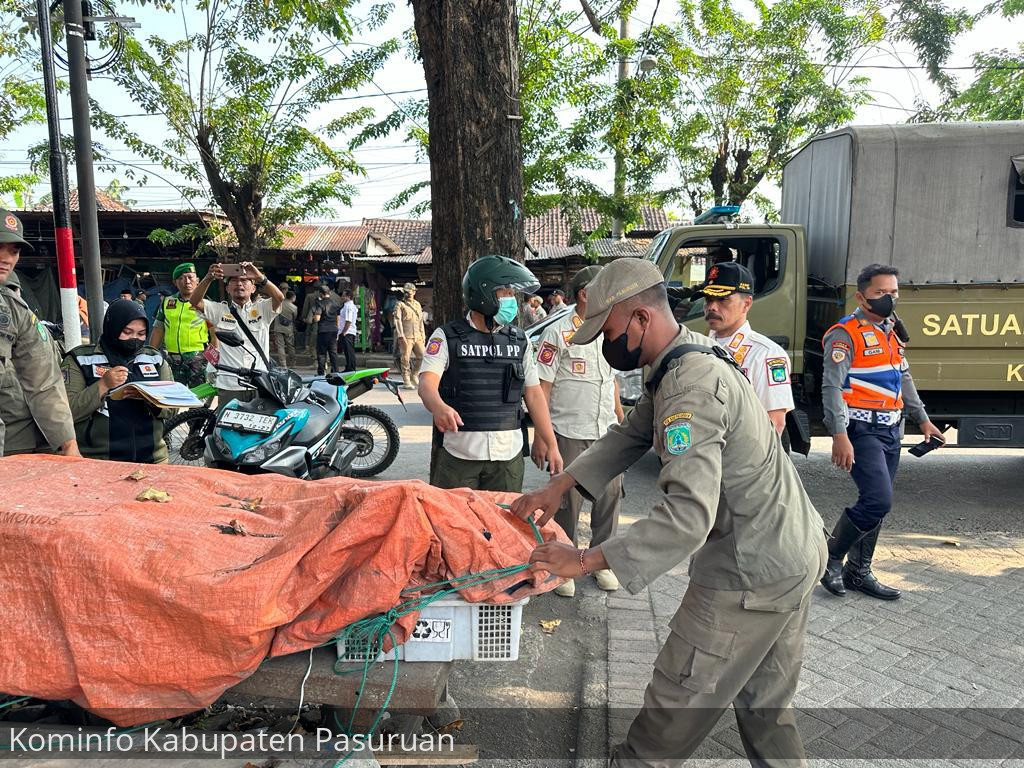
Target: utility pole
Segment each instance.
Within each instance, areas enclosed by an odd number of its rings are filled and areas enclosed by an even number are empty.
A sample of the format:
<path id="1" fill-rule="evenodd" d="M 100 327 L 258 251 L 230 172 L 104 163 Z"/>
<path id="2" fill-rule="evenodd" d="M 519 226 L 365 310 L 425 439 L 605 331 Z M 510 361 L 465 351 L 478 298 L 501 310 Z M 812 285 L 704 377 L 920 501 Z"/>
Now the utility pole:
<path id="1" fill-rule="evenodd" d="M 69 188 L 67 174 L 67 159 L 62 149 L 59 122 L 59 116 L 48 0 L 37 0 L 37 16 L 39 24 L 43 79 L 49 139 L 49 169 L 53 202 L 53 213 L 63 331 L 66 348 L 71 349 L 81 344 L 81 334 L 78 310 L 78 299 L 73 240 L 69 202 Z"/>
<path id="2" fill-rule="evenodd" d="M 104 313 L 97 214 L 88 92 L 88 62 L 86 56 L 82 0 L 63 0 L 69 71 L 79 209 L 81 243 L 89 312 L 90 338 L 94 341 L 100 337 Z"/>
<path id="3" fill-rule="evenodd" d="M 614 155 L 614 176 L 613 199 L 616 209 L 623 205 L 626 191 L 625 164 L 624 154 L 621 148 L 616 148 Z M 619 58 L 617 85 L 617 99 L 621 107 L 626 82 L 630 76 L 630 63 L 624 51 Z M 629 14 L 623 9 L 620 16 L 620 41 L 629 40 Z M 613 220 L 612 237 L 616 239 L 623 239 L 623 221 L 617 209 Z M 624 121 L 624 114 L 619 114 L 618 118 Z"/>

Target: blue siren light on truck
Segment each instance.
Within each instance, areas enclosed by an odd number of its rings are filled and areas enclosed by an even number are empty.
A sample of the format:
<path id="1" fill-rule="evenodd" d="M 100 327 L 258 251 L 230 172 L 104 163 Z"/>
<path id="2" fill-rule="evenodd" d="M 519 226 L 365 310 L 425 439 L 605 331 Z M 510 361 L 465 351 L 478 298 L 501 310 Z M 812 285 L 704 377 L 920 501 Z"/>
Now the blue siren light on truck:
<path id="1" fill-rule="evenodd" d="M 723 223 L 731 221 L 740 211 L 740 206 L 736 205 L 717 205 L 697 216 L 694 220 L 694 225 Z"/>

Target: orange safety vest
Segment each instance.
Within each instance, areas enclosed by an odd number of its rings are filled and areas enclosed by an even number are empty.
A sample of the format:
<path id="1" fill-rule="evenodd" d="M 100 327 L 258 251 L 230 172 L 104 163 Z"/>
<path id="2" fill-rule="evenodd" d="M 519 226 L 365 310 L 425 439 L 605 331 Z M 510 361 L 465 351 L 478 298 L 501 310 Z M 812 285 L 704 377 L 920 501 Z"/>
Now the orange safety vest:
<path id="1" fill-rule="evenodd" d="M 852 340 L 853 348 L 846 351 L 851 359 L 851 366 L 843 386 L 843 398 L 848 407 L 872 410 L 903 410 L 901 387 L 904 364 L 903 346 L 892 329 L 884 336 L 875 325 L 854 313 L 844 317 L 828 331 L 840 327 L 846 330 Z M 836 354 L 839 350 L 833 341 L 833 349 L 825 352 Z"/>

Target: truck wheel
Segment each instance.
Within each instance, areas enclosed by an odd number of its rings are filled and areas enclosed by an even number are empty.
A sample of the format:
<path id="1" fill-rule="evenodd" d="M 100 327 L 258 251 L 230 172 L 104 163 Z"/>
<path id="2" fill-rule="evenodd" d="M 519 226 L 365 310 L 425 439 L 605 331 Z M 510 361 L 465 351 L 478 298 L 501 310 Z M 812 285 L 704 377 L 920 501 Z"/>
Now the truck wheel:
<path id="1" fill-rule="evenodd" d="M 375 407 L 355 404 L 349 407 L 344 426 L 355 427 L 362 431 L 360 437 L 368 433 L 370 439 L 365 444 L 361 441 L 359 450 L 353 461 L 349 474 L 353 477 L 362 478 L 375 476 L 388 468 L 396 458 L 400 441 L 398 429 L 391 418 L 381 410 Z"/>

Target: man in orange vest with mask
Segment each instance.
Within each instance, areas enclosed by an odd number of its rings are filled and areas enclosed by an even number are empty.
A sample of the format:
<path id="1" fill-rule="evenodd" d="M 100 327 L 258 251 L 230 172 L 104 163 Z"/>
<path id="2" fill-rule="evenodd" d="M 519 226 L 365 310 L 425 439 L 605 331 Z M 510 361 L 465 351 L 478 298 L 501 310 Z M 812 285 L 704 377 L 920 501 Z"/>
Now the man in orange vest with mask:
<path id="1" fill-rule="evenodd" d="M 822 388 L 825 422 L 833 438 L 832 463 L 851 473 L 860 494 L 855 504 L 845 509 L 828 540 L 829 560 L 821 584 L 832 594 L 843 595 L 848 588 L 884 600 L 896 600 L 901 592 L 878 582 L 870 568 L 882 521 L 892 506 L 893 482 L 899 462 L 904 408 L 926 437 L 943 438 L 938 428 L 930 421 L 914 385 L 904 353 L 905 339 L 899 336 L 894 308 L 899 295 L 897 268 L 874 263 L 862 270 L 857 279 L 857 309 L 830 328 L 823 339 L 824 357 Z"/>

